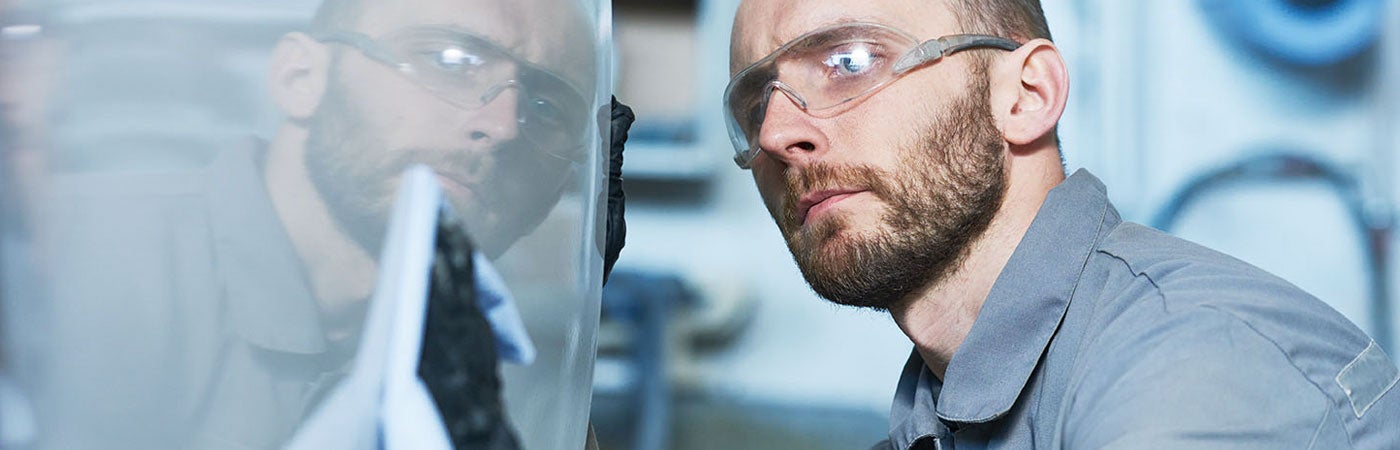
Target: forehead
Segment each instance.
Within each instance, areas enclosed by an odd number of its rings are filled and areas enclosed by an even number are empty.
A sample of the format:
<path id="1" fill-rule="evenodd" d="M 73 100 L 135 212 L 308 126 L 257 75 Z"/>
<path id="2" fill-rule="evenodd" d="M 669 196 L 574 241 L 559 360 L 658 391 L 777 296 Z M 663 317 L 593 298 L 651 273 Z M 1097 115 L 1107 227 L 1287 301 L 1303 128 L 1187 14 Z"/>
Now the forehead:
<path id="1" fill-rule="evenodd" d="M 798 36 L 828 25 L 851 22 L 871 22 L 889 26 L 908 33 L 920 39 L 930 39 L 956 32 L 956 21 L 943 0 L 876 0 L 857 2 L 846 0 L 745 0 L 740 6 L 736 15 L 731 44 L 731 74 L 762 58 Z"/>
<path id="2" fill-rule="evenodd" d="M 486 38 L 530 61 L 576 79 L 583 85 L 593 70 L 595 26 L 577 0 L 365 0 L 365 6 L 358 23 L 358 31 L 375 37 L 401 29 L 422 26 L 446 26 L 466 30 Z"/>

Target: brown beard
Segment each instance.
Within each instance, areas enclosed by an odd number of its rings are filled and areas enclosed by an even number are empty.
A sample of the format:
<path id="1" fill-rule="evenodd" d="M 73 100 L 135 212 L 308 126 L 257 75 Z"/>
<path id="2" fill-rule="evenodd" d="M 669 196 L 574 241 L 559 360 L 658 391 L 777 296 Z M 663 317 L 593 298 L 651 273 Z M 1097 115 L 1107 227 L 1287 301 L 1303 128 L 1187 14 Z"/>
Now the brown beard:
<path id="1" fill-rule="evenodd" d="M 966 257 L 972 244 L 986 231 L 1006 192 L 1003 141 L 990 112 L 986 76 L 973 71 L 973 80 L 966 96 L 950 102 L 945 110 L 915 134 L 917 140 L 900 144 L 901 162 L 897 171 L 884 171 L 864 166 L 837 167 L 820 163 L 786 174 L 787 192 L 777 222 L 805 279 L 817 294 L 837 304 L 886 310 L 904 303 L 916 290 L 944 281 Z M 848 223 L 842 215 L 833 215 L 803 228 L 795 206 L 801 193 L 838 186 L 866 188 L 888 206 L 882 218 L 887 232 L 867 236 L 844 233 Z"/>

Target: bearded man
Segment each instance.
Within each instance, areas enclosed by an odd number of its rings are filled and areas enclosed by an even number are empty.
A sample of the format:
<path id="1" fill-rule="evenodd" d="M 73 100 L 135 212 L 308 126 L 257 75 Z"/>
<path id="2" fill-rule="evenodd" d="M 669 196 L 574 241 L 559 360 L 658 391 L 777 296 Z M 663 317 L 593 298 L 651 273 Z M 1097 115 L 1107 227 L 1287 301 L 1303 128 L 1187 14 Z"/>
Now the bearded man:
<path id="1" fill-rule="evenodd" d="M 1284 281 L 1235 259 L 1119 218 L 1100 181 L 1084 169 L 1066 177 L 1055 130 L 1068 98 L 1069 74 L 1051 36 L 1038 0 L 885 0 L 855 3 L 832 0 L 750 0 L 740 6 L 733 29 L 730 82 L 724 100 L 738 165 L 751 171 L 757 187 L 806 280 L 819 295 L 836 303 L 888 311 L 915 347 L 900 380 L 891 413 L 889 438 L 875 447 L 891 449 L 1157 448 L 1397 448 L 1400 436 L 1389 427 L 1400 418 L 1400 394 L 1391 393 L 1400 373 L 1376 342 L 1334 310 Z"/>

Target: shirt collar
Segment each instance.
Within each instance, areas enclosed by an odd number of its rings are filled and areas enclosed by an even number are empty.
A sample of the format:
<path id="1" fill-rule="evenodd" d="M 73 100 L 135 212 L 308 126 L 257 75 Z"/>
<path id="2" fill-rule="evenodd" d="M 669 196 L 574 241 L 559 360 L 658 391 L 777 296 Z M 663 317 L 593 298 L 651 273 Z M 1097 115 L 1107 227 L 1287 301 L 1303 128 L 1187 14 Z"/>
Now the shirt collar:
<path id="1" fill-rule="evenodd" d="M 978 423 L 994 420 L 1009 411 L 1024 388 L 1058 327 L 1082 272 L 1102 230 L 1110 209 L 1103 183 L 1082 169 L 1050 191 L 1027 232 L 997 279 L 967 337 L 951 359 L 945 376 L 943 393 L 937 407 L 939 417 L 953 422 Z"/>
<path id="2" fill-rule="evenodd" d="M 891 443 L 902 450 L 924 435 L 947 436 L 950 432 L 944 422 L 952 424 L 984 423 L 1001 417 L 1013 407 L 1059 326 L 1081 274 L 1096 243 L 1117 218 L 1108 202 L 1105 187 L 1095 176 L 1081 169 L 1050 191 L 1027 232 L 997 279 L 967 337 L 952 358 L 942 382 L 932 375 L 917 352 L 913 353 L 903 372 L 891 412 Z"/>
<path id="3" fill-rule="evenodd" d="M 890 430 L 889 437 L 894 449 L 908 449 L 918 440 L 927 436 L 933 436 L 939 439 L 947 439 L 951 434 L 951 430 L 939 420 L 935 413 L 935 406 L 938 401 L 943 384 L 932 374 L 917 351 L 913 351 L 904 367 L 891 410 Z"/>
<path id="4" fill-rule="evenodd" d="M 272 350 L 296 353 L 320 353 L 326 351 L 327 341 L 321 325 L 318 305 L 310 288 L 301 262 L 273 206 L 262 177 L 256 149 L 248 148 L 221 152 L 208 173 L 210 190 L 212 227 L 217 269 L 228 302 L 227 306 L 233 331 L 252 344 Z"/>

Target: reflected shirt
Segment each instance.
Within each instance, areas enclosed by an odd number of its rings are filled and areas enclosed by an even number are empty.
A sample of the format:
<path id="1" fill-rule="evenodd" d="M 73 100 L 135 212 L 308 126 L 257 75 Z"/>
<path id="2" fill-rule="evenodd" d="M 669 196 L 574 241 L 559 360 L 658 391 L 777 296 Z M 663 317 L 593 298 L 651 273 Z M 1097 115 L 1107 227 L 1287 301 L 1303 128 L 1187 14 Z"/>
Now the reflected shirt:
<path id="1" fill-rule="evenodd" d="M 49 267 L 73 281 L 55 284 L 49 315 L 54 318 L 48 338 L 53 348 L 82 348 L 47 368 L 49 390 L 38 394 L 55 421 L 86 431 L 45 436 L 46 448 L 101 448 L 105 447 L 231 449 L 277 448 L 325 393 L 346 375 L 358 343 L 355 339 L 330 340 L 302 263 L 272 204 L 263 179 L 260 146 L 249 144 L 219 151 L 207 168 L 180 171 L 79 173 L 57 179 L 50 200 L 53 226 L 45 234 L 54 257 Z M 500 357 L 523 364 L 535 356 L 507 290 L 487 264 L 478 264 L 478 303 L 493 324 Z"/>
<path id="2" fill-rule="evenodd" d="M 212 163 L 200 169 L 78 172 L 56 175 L 45 203 L 49 206 L 44 248 L 49 257 L 47 270 L 66 281 L 51 284 L 49 312 L 51 347 L 77 349 L 48 364 L 48 389 L 37 393 L 37 403 L 50 406 L 38 412 L 50 423 L 62 423 L 82 432 L 46 434 L 44 448 L 272 448 L 296 425 L 319 386 L 333 379 L 348 359 L 349 349 L 327 340 L 318 308 L 299 261 L 263 187 L 258 151 L 250 142 L 219 152 Z"/>
<path id="3" fill-rule="evenodd" d="M 1031 226 L 996 281 L 966 339 L 951 359 L 943 381 L 932 375 L 916 351 L 905 365 L 891 410 L 891 434 L 874 449 L 1269 449 L 1292 448 L 1341 449 L 1400 449 L 1400 396 L 1394 387 L 1400 374 L 1386 353 L 1362 331 L 1330 307 L 1283 280 L 1233 258 L 1144 226 L 1122 221 L 1098 179 L 1082 169 L 1051 191 Z"/>

